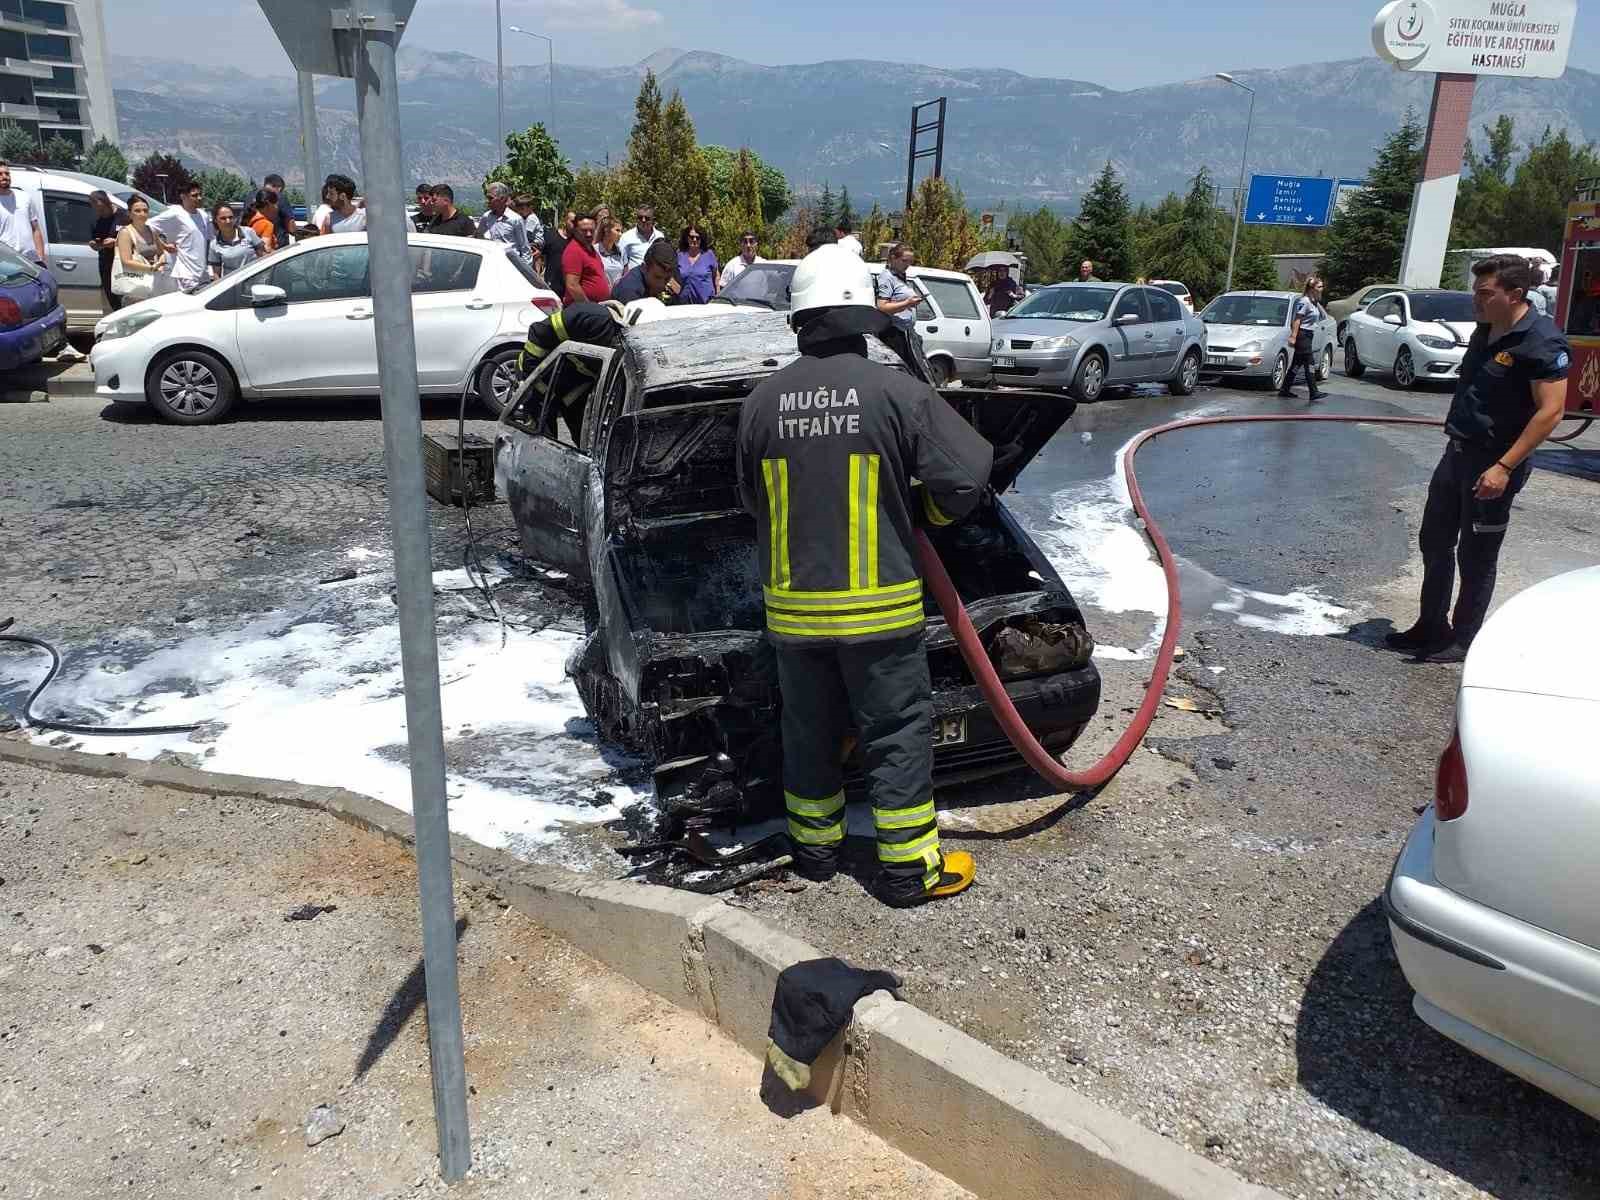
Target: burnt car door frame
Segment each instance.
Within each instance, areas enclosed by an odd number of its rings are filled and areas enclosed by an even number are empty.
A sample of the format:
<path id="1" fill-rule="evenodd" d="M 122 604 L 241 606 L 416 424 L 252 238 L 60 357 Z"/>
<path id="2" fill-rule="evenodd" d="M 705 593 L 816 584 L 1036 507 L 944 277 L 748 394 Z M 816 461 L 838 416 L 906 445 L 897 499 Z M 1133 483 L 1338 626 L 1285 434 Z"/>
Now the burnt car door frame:
<path id="1" fill-rule="evenodd" d="M 559 346 L 534 374 L 535 383 L 502 416 L 496 438 L 496 464 L 525 555 L 539 562 L 568 571 L 588 582 L 591 574 L 586 546 L 587 514 L 596 412 L 616 351 L 588 344 L 568 343 Z M 560 439 L 567 424 L 562 405 L 581 384 L 579 362 L 592 365 L 580 440 L 589 443 L 585 448 Z M 546 377 L 547 387 L 539 388 L 540 377 Z"/>

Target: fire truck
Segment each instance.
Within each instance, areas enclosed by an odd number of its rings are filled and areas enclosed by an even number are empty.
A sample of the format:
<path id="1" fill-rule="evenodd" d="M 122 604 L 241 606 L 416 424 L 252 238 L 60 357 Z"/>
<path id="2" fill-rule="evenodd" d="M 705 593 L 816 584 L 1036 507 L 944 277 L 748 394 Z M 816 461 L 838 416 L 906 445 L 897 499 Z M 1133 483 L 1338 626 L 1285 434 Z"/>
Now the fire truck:
<path id="1" fill-rule="evenodd" d="M 1569 208 L 1563 242 L 1558 293 L 1553 316 L 1570 341 L 1572 360 L 1569 371 L 1566 407 L 1569 413 L 1594 414 L 1590 419 L 1564 422 L 1560 433 L 1551 440 L 1568 441 L 1585 431 L 1593 419 L 1600 419 L 1600 176 L 1581 179 Z"/>

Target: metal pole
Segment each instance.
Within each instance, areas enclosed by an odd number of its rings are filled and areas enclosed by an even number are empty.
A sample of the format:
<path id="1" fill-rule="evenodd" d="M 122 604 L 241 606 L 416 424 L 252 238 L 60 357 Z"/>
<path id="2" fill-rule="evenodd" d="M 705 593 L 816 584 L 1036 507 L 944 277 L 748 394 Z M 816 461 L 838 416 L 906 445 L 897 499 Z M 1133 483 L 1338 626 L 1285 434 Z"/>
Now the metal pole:
<path id="1" fill-rule="evenodd" d="M 946 105 L 946 98 L 942 97 L 938 101 L 938 125 L 936 135 L 935 158 L 933 176 L 937 179 L 942 178 L 942 164 L 944 141 Z"/>
<path id="2" fill-rule="evenodd" d="M 1238 188 L 1235 200 L 1235 219 L 1224 291 L 1232 291 L 1235 260 L 1245 194 L 1245 175 L 1250 134 L 1253 123 L 1254 90 L 1230 78 L 1227 81 L 1249 92 L 1251 98 L 1247 118 L 1247 123 L 1241 156 L 1241 165 Z"/>
<path id="3" fill-rule="evenodd" d="M 553 46 L 553 39 L 546 38 L 549 57 L 547 74 L 548 92 L 548 119 L 550 123 L 548 127 L 553 137 L 555 128 L 555 106 L 553 81 L 554 77 Z"/>
<path id="4" fill-rule="evenodd" d="M 497 146 L 500 166 L 505 164 L 504 77 L 503 46 L 503 30 L 501 8 L 501 0 L 495 0 L 496 24 L 497 80 Z"/>
<path id="5" fill-rule="evenodd" d="M 315 210 L 320 200 L 320 189 L 322 181 L 315 102 L 314 76 L 309 72 L 297 71 L 297 79 L 305 180 L 303 190 L 308 216 Z"/>
<path id="6" fill-rule="evenodd" d="M 363 0 L 364 29 L 356 65 L 356 98 L 367 199 L 369 258 L 394 554 L 423 939 L 430 1058 L 441 1171 L 447 1182 L 463 1178 L 471 1162 L 457 959 L 429 530 L 422 460 L 422 437 L 404 205 L 393 0 Z"/>
<path id="7" fill-rule="evenodd" d="M 907 177 L 905 197 L 905 212 L 909 214 L 913 204 L 913 189 L 917 144 L 917 130 L 919 106 L 914 105 L 912 109 L 911 128 L 908 156 Z"/>

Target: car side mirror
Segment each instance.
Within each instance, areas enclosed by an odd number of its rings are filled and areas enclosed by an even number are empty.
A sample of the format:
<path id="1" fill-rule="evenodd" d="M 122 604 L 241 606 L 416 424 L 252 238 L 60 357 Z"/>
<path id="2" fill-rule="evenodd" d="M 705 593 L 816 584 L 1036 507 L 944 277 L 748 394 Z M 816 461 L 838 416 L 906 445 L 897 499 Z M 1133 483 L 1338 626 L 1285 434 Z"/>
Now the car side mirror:
<path id="1" fill-rule="evenodd" d="M 250 288 L 251 305 L 257 307 L 265 307 L 278 305 L 286 303 L 287 293 L 283 288 L 271 285 L 256 284 Z"/>
<path id="2" fill-rule="evenodd" d="M 1404 323 L 1402 317 L 1398 314 L 1390 313 L 1382 317 L 1382 321 L 1386 324 L 1398 327 Z"/>
<path id="3" fill-rule="evenodd" d="M 1139 319 L 1138 313 L 1127 313 L 1116 317 L 1114 323 L 1119 325 L 1123 324 L 1136 323 Z"/>

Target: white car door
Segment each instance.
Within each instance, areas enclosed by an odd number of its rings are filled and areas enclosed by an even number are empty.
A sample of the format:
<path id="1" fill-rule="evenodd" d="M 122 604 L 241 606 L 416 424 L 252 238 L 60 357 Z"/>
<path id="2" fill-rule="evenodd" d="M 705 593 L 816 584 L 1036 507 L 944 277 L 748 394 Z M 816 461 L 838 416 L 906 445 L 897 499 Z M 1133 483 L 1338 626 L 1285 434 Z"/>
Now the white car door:
<path id="1" fill-rule="evenodd" d="M 494 296 L 492 264 L 477 250 L 412 245 L 410 249 L 414 320 L 419 387 L 449 389 L 462 386 L 482 347 L 495 335 L 501 319 L 503 297 Z"/>
<path id="2" fill-rule="evenodd" d="M 241 369 L 251 388 L 264 393 L 373 393 L 378 389 L 377 360 L 368 271 L 368 245 L 364 242 L 314 247 L 282 259 L 245 282 L 237 329 Z M 260 284 L 275 287 L 286 293 L 282 301 L 264 305 L 251 305 L 250 289 Z"/>
<path id="3" fill-rule="evenodd" d="M 1351 328 L 1356 330 L 1357 348 L 1361 359 L 1365 364 L 1381 366 L 1392 362 L 1395 352 L 1393 343 L 1396 326 L 1386 323 L 1383 318 L 1387 315 L 1398 317 L 1400 312 L 1398 296 L 1387 296 L 1379 299 L 1367 307 L 1360 321 L 1352 318 Z"/>
<path id="4" fill-rule="evenodd" d="M 982 299 L 971 280 L 958 280 L 939 276 L 914 274 L 916 269 L 912 268 L 915 281 L 929 297 L 936 309 L 933 319 L 923 319 L 923 306 L 918 307 L 918 328 L 923 338 L 925 351 L 932 357 L 937 351 L 948 354 L 955 364 L 955 375 L 962 378 L 982 379 L 988 375 L 991 332 L 989 319 Z"/>

